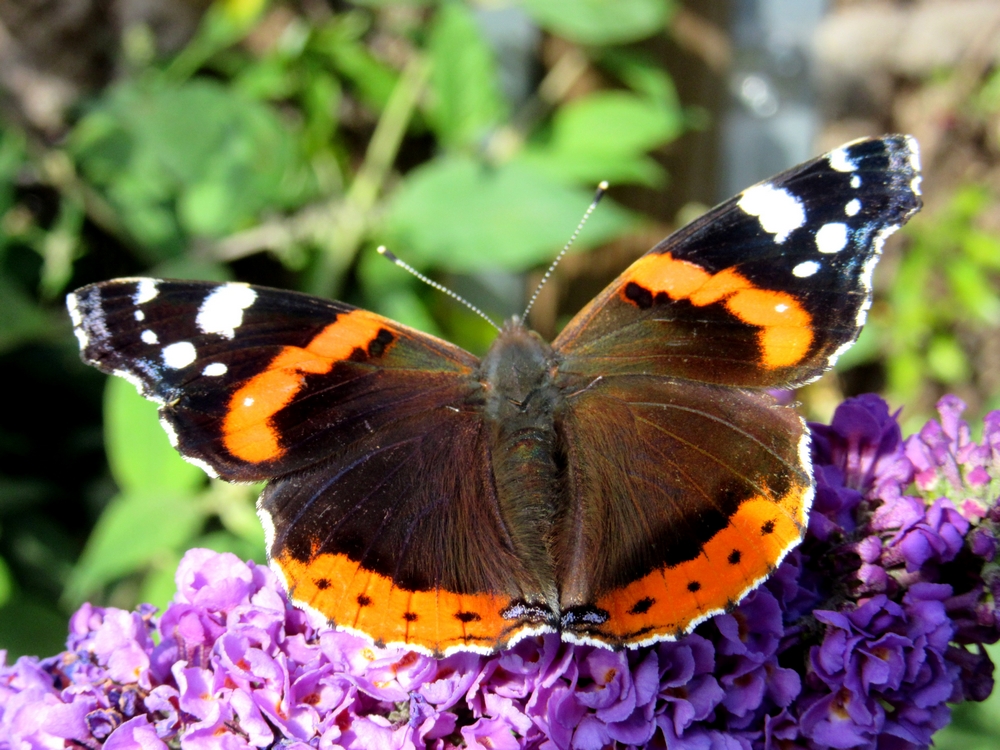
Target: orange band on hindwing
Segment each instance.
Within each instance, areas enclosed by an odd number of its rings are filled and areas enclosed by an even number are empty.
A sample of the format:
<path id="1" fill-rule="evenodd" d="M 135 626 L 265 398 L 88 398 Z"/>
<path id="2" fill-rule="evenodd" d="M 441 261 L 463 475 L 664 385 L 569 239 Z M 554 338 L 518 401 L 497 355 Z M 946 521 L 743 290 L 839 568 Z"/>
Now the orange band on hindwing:
<path id="1" fill-rule="evenodd" d="M 365 569 L 344 555 L 323 553 L 308 561 L 298 561 L 288 554 L 281 555 L 272 561 L 281 571 L 290 587 L 290 598 L 316 610 L 337 626 L 363 632 L 380 644 L 405 643 L 438 655 L 457 647 L 494 650 L 522 625 L 503 618 L 500 614 L 510 602 L 509 598 L 487 594 L 462 595 L 442 590 L 424 591 L 407 591 L 396 586 L 389 578 Z"/>
<path id="2" fill-rule="evenodd" d="M 385 320 L 361 309 L 338 314 L 336 321 L 326 326 L 304 348 L 287 346 L 272 360 L 267 369 L 250 379 L 231 396 L 223 425 L 223 442 L 228 452 L 236 458 L 254 463 L 261 463 L 278 459 L 284 454 L 279 435 L 272 423 L 273 416 L 290 403 L 303 388 L 306 374 L 324 374 L 330 372 L 336 363 L 347 359 L 357 350 L 365 350 L 385 327 Z"/>
<path id="3" fill-rule="evenodd" d="M 812 318 L 792 294 L 759 288 L 731 268 L 712 274 L 696 264 L 673 258 L 670 253 L 644 255 L 626 272 L 620 294 L 627 303 L 636 304 L 627 294 L 629 285 L 636 284 L 654 296 L 661 293 L 673 300 L 685 299 L 699 307 L 722 302 L 728 311 L 741 321 L 759 328 L 758 339 L 764 366 L 770 369 L 795 365 L 805 357 L 813 341 Z"/>
<path id="4" fill-rule="evenodd" d="M 609 614 L 608 620 L 593 635 L 619 645 L 642 643 L 651 638 L 677 636 L 688 631 L 693 623 L 729 608 L 749 590 L 767 578 L 784 555 L 800 541 L 806 521 L 809 487 L 794 488 L 780 503 L 757 497 L 742 503 L 728 525 L 707 542 L 697 558 L 670 568 L 658 569 L 629 585 L 601 597 L 595 604 Z"/>

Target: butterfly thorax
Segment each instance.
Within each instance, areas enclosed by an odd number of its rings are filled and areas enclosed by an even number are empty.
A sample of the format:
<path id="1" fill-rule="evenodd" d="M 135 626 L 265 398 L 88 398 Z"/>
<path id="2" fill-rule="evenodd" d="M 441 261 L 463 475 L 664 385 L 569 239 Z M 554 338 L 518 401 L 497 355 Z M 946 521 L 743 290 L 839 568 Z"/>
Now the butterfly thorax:
<path id="1" fill-rule="evenodd" d="M 514 317 L 506 323 L 481 363 L 479 377 L 486 392 L 486 416 L 495 419 L 512 419 L 518 423 L 546 417 L 550 420 L 557 392 L 553 380 L 555 357 L 552 347 Z"/>

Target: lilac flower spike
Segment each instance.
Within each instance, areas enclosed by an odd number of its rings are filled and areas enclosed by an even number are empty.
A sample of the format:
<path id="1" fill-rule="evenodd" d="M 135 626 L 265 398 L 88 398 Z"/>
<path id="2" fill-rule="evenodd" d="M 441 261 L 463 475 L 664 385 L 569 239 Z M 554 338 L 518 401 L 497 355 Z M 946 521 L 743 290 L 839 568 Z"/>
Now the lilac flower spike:
<path id="1" fill-rule="evenodd" d="M 1000 412 L 987 415 L 982 442 L 973 442 L 960 400 L 948 396 L 939 403 L 940 418 L 905 440 L 885 403 L 872 395 L 845 401 L 829 426 L 813 425 L 817 497 L 806 538 L 767 582 L 729 613 L 714 618 L 680 640 L 622 652 L 565 644 L 553 635 L 531 639 L 492 657 L 458 653 L 440 661 L 408 651 L 379 649 L 349 634 L 318 626 L 290 605 L 271 571 L 227 554 L 192 549 L 178 566 L 176 598 L 157 619 L 149 606 L 131 612 L 85 605 L 71 618 L 66 651 L 49 659 L 0 657 L 0 748 L 71 747 L 156 750 L 183 748 L 573 748 L 585 750 L 622 746 L 701 750 L 865 748 L 899 750 L 925 748 L 949 718 L 948 701 L 982 700 L 992 691 L 992 664 L 979 646 L 1000 638 L 995 602 L 1000 593 L 1000 506 Z"/>

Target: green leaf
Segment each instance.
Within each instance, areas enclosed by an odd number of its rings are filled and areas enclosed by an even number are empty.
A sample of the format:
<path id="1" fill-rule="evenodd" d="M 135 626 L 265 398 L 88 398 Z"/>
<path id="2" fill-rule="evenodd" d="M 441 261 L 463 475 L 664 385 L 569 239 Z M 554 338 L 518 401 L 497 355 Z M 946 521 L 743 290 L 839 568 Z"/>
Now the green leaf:
<path id="1" fill-rule="evenodd" d="M 933 736 L 933 747 L 937 750 L 995 750 L 1000 732 L 1000 690 L 995 690 L 984 702 L 965 701 L 953 707 L 953 721 Z M 1000 659 L 1000 646 L 991 643 L 984 648 L 995 664 Z"/>
<path id="2" fill-rule="evenodd" d="M 358 13 L 345 13 L 329 24 L 318 30 L 311 46 L 318 53 L 329 59 L 335 69 L 355 87 L 360 98 L 366 105 L 380 111 L 387 103 L 397 83 L 399 74 L 391 67 L 374 57 L 359 39 L 368 29 Z"/>
<path id="3" fill-rule="evenodd" d="M 163 490 L 159 492 L 128 492 L 114 497 L 98 520 L 66 587 L 65 595 L 71 602 L 76 603 L 110 581 L 142 570 L 162 556 L 184 549 L 205 523 L 205 515 L 202 505 L 195 496 Z"/>
<path id="4" fill-rule="evenodd" d="M 15 131 L 8 129 L 0 129 L 0 216 L 6 213 L 9 208 L 13 205 L 18 174 L 27 159 L 25 138 Z M 0 235 L 0 248 L 3 244 L 4 238 Z"/>
<path id="5" fill-rule="evenodd" d="M 970 313 L 986 323 L 995 324 L 1000 321 L 1000 299 L 997 295 L 991 279 L 983 274 L 980 266 L 963 257 L 953 257 L 944 267 L 950 284 L 953 298 Z"/>
<path id="6" fill-rule="evenodd" d="M 157 407 L 138 394 L 131 384 L 120 378 L 113 377 L 108 380 L 105 392 L 104 411 L 106 450 L 113 477 L 123 492 L 190 493 L 204 484 L 205 475 L 202 470 L 184 461 L 171 445 L 158 420 Z"/>
<path id="7" fill-rule="evenodd" d="M 653 101 L 627 92 L 596 92 L 574 101 L 558 110 L 553 121 L 551 138 L 546 145 L 527 148 L 524 158 L 537 167 L 565 180 L 594 183 L 606 178 L 614 183 L 631 182 L 653 185 L 663 182 L 663 169 L 645 153 L 676 138 L 682 130 L 680 112 Z"/>
<path id="8" fill-rule="evenodd" d="M 0 556 L 0 607 L 4 606 L 11 598 L 13 591 L 13 579 L 9 567 L 3 558 Z"/>
<path id="9" fill-rule="evenodd" d="M 218 552 L 229 552 L 244 560 L 253 560 L 261 565 L 266 562 L 265 548 L 263 542 L 255 543 L 222 530 L 209 533 L 196 539 L 191 546 L 208 548 Z"/>
<path id="10" fill-rule="evenodd" d="M 623 43 L 648 37 L 664 29 L 673 6 L 672 0 L 519 0 L 522 6 L 540 26 L 556 35 L 584 44 L 601 45 Z"/>
<path id="11" fill-rule="evenodd" d="M 945 384 L 954 385 L 965 381 L 969 378 L 970 367 L 965 353 L 958 341 L 951 335 L 940 335 L 935 337 L 930 341 L 927 351 L 927 364 L 932 376 Z"/>
<path id="12" fill-rule="evenodd" d="M 569 187 L 518 161 L 491 168 L 465 157 L 443 157 L 412 171 L 392 201 L 384 227 L 390 247 L 397 248 L 413 265 L 434 266 L 460 272 L 499 268 L 520 271 L 551 259 L 569 238 L 592 197 L 590 192 Z M 606 199 L 592 217 L 576 243 L 576 249 L 590 247 L 626 233 L 633 223 L 629 214 Z"/>
<path id="13" fill-rule="evenodd" d="M 912 399 L 922 386 L 925 375 L 925 362 L 916 351 L 905 350 L 891 357 L 887 362 L 887 377 L 889 388 L 893 393 L 897 394 L 901 401 Z"/>
<path id="14" fill-rule="evenodd" d="M 176 86 L 145 80 L 117 85 L 76 127 L 70 137 L 70 148 L 83 174 L 105 190 L 120 213 L 120 220 L 142 245 L 163 250 L 147 259 L 151 262 L 182 250 L 185 233 L 218 237 L 252 223 L 263 210 L 297 205 L 308 197 L 312 188 L 292 129 L 282 122 L 269 105 L 213 81 L 198 78 Z"/>
<path id="15" fill-rule="evenodd" d="M 153 562 L 151 568 L 143 580 L 139 596 L 140 601 L 152 604 L 163 611 L 173 598 L 176 591 L 176 573 L 183 554 L 179 551 L 164 550 Z"/>
<path id="16" fill-rule="evenodd" d="M 39 598 L 35 599 L 23 593 L 16 593 L 0 611 L 0 644 L 8 651 L 7 658 L 8 665 L 20 656 L 56 653 L 65 647 L 66 633 L 66 616 L 51 604 Z"/>
<path id="17" fill-rule="evenodd" d="M 881 338 L 884 334 L 883 327 L 869 316 L 868 322 L 862 330 L 856 342 L 837 359 L 836 366 L 837 370 L 842 371 L 848 370 L 863 363 L 875 360 L 884 353 L 881 342 Z"/>
<path id="18" fill-rule="evenodd" d="M 455 2 L 446 2 L 439 10 L 430 32 L 428 47 L 432 68 L 429 90 L 428 122 L 444 146 L 471 146 L 503 117 L 504 105 L 498 89 L 496 68 L 491 49 L 483 38 L 475 19 L 466 6 Z"/>
<path id="19" fill-rule="evenodd" d="M 675 112 L 674 116 L 680 119 L 684 113 L 673 80 L 660 61 L 652 59 L 631 50 L 616 48 L 609 48 L 602 51 L 599 61 L 602 67 L 607 68 L 632 90 Z"/>
<path id="20" fill-rule="evenodd" d="M 1000 270 L 1000 238 L 993 234 L 971 228 L 961 239 L 962 248 L 967 256 L 976 263 L 987 269 L 995 271 Z"/>

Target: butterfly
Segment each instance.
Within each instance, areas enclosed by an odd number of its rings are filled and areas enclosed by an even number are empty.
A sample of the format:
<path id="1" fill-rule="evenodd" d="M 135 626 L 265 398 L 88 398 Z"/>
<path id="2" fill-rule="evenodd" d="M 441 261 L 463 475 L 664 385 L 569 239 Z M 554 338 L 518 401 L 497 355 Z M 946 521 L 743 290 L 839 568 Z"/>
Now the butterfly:
<path id="1" fill-rule="evenodd" d="M 678 637 L 717 613 L 729 610 L 766 578 L 803 537 L 814 492 L 808 428 L 793 407 L 780 405 L 769 391 L 806 384 L 823 374 L 856 339 L 871 301 L 871 275 L 884 243 L 921 206 L 918 147 L 912 137 L 892 135 L 855 141 L 747 189 L 654 246 L 577 314 L 550 345 L 515 317 L 506 323 L 482 360 L 445 341 L 347 304 L 259 286 L 132 278 L 92 284 L 69 294 L 67 304 L 85 363 L 132 381 L 144 396 L 158 403 L 162 424 L 181 455 L 213 476 L 240 482 L 268 481 L 258 503 L 270 563 L 295 603 L 340 628 L 437 656 L 464 650 L 491 653 L 536 634 L 558 632 L 566 642 L 631 648 Z"/>

